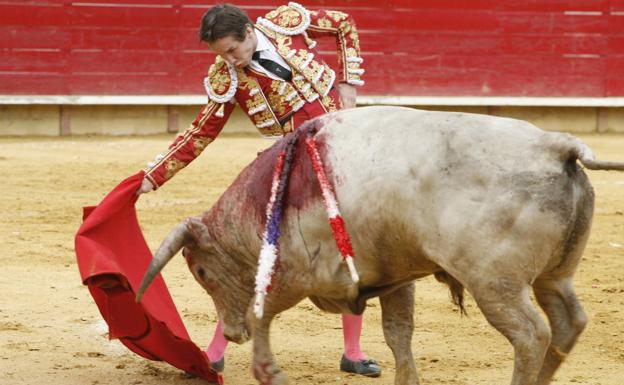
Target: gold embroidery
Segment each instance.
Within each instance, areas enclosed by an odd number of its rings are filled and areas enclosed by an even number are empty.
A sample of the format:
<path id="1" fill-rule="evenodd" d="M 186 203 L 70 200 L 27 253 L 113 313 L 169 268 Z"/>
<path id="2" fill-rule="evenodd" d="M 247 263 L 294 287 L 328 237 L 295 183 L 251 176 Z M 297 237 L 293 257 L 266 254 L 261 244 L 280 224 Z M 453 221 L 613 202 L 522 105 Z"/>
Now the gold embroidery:
<path id="1" fill-rule="evenodd" d="M 359 37 L 356 26 L 350 24 L 351 29 L 349 33 L 348 34 L 349 37 L 352 41 L 356 51 L 359 52 L 360 50 Z"/>
<path id="2" fill-rule="evenodd" d="M 257 24 L 256 23 L 255 28 L 256 28 L 263 32 L 265 35 L 271 39 L 275 39 L 278 34 L 277 33 L 277 32 L 264 26 L 265 25 Z"/>
<path id="3" fill-rule="evenodd" d="M 277 19 L 277 24 L 284 27 L 290 28 L 298 26 L 302 21 L 301 14 L 293 8 L 289 7 L 280 14 Z"/>
<path id="4" fill-rule="evenodd" d="M 299 26 L 302 22 L 302 16 L 300 12 L 293 8 L 285 5 L 279 7 L 275 10 L 270 12 L 265 17 L 270 20 L 274 23 L 282 27 L 287 28 L 294 28 Z"/>
<path id="5" fill-rule="evenodd" d="M 237 72 L 238 84 L 238 88 L 242 90 L 246 90 L 250 91 L 255 88 L 260 88 L 258 81 L 255 78 L 247 76 L 247 74 L 242 69 L 238 69 Z"/>
<path id="6" fill-rule="evenodd" d="M 209 79 L 212 90 L 217 94 L 221 95 L 225 93 L 229 88 L 231 80 L 228 67 L 224 60 L 219 56 L 217 56 L 215 64 L 210 67 L 208 74 Z"/>
<path id="7" fill-rule="evenodd" d="M 339 28 L 342 32 L 344 35 L 348 35 L 351 32 L 352 26 L 350 23 L 346 22 L 340 24 Z"/>
<path id="8" fill-rule="evenodd" d="M 166 161 L 165 166 L 165 180 L 168 180 L 176 174 L 176 173 L 187 165 L 187 163 L 174 158 L 171 158 Z"/>
<path id="9" fill-rule="evenodd" d="M 316 84 L 311 84 L 318 76 L 322 69 L 322 65 L 318 61 L 314 59 L 313 53 L 309 52 L 304 49 L 299 49 L 290 59 L 286 59 L 291 67 L 302 75 L 304 79 L 293 80 L 293 83 L 297 89 L 307 101 L 312 101 L 318 98 L 317 89 Z M 290 50 L 284 46 L 278 47 L 282 56 L 286 56 Z"/>
<path id="10" fill-rule="evenodd" d="M 275 120 L 274 116 L 270 110 L 263 110 L 263 111 L 253 115 L 254 122 L 260 131 L 272 129 L 275 125 L 279 126 L 279 123 L 275 121 Z M 274 122 L 273 124 L 267 127 L 263 126 L 267 124 L 267 122 L 271 121 L 272 119 Z"/>
<path id="11" fill-rule="evenodd" d="M 359 53 L 361 51 L 360 46 L 358 34 L 356 30 L 354 25 L 352 32 L 349 35 L 352 41 L 356 51 Z"/>
<path id="12" fill-rule="evenodd" d="M 252 110 L 256 109 L 262 105 L 266 105 L 264 99 L 261 94 L 260 92 L 246 100 L 246 109 L 248 110 Z"/>
<path id="13" fill-rule="evenodd" d="M 321 64 L 316 60 L 312 60 L 308 65 L 303 71 L 304 75 L 307 79 L 314 80 L 321 70 Z"/>
<path id="14" fill-rule="evenodd" d="M 196 157 L 200 155 L 203 150 L 215 139 L 208 137 L 199 137 L 193 139 L 194 150 L 194 154 Z"/>
<path id="15" fill-rule="evenodd" d="M 264 110 L 256 112 L 250 115 L 251 119 L 256 126 L 262 126 L 272 119 L 275 120 L 270 110 L 271 107 L 268 105 L 263 93 L 259 90 L 261 89 L 258 81 L 254 77 L 250 77 L 245 74 L 244 71 L 240 71 L 241 73 L 239 77 L 239 87 L 245 90 L 249 90 L 258 89 L 259 91 L 254 95 L 249 97 L 245 102 L 245 108 L 247 112 L 256 110 L 262 106 L 266 106 Z"/>
<path id="16" fill-rule="evenodd" d="M 308 60 L 310 53 L 308 53 L 308 51 L 304 49 L 301 49 L 296 52 L 296 54 L 292 57 L 291 61 L 300 69 L 301 69 L 304 63 Z"/>
<path id="17" fill-rule="evenodd" d="M 319 27 L 326 28 L 333 28 L 333 24 L 332 21 L 323 17 L 324 18 L 317 19 L 317 24 Z"/>
<path id="18" fill-rule="evenodd" d="M 332 18 L 335 22 L 339 22 L 348 18 L 348 15 L 342 12 L 338 11 L 333 11 L 329 10 L 325 12 L 327 13 L 326 14 Z"/>
<path id="19" fill-rule="evenodd" d="M 298 91 L 302 94 L 306 101 L 312 101 L 318 97 L 316 92 L 314 91 L 315 89 L 307 79 L 305 77 L 292 81 Z"/>
<path id="20" fill-rule="evenodd" d="M 357 57 L 358 55 L 358 53 L 355 48 L 351 47 L 346 50 L 346 56 L 349 57 Z"/>
<path id="21" fill-rule="evenodd" d="M 331 96 L 327 95 L 328 96 L 323 97 L 321 101 L 322 103 L 328 111 L 329 112 L 333 112 L 338 110 L 338 108 L 336 105 L 336 101 Z"/>
<path id="22" fill-rule="evenodd" d="M 335 74 L 333 77 L 332 74 L 334 74 L 333 70 L 327 65 L 325 65 L 325 71 L 323 74 L 322 79 L 318 82 L 317 89 L 323 94 L 327 94 L 328 90 L 328 89 L 332 87 L 335 80 Z"/>
<path id="23" fill-rule="evenodd" d="M 274 19 L 280 15 L 278 14 L 286 9 L 284 8 L 288 8 L 287 6 L 283 5 L 276 9 L 266 14 L 266 18 L 271 20 Z"/>
<path id="24" fill-rule="evenodd" d="M 288 46 L 284 45 L 278 45 L 277 50 L 278 48 L 278 53 L 287 60 L 289 60 L 285 58 L 289 57 L 288 56 L 290 51 L 290 49 Z"/>
<path id="25" fill-rule="evenodd" d="M 345 76 L 347 80 L 360 80 L 360 75 L 355 73 L 348 72 L 349 69 L 354 70 L 360 69 L 360 63 L 354 62 L 348 62 L 347 60 L 346 66 L 344 66 L 346 72 Z M 346 50 L 346 58 L 353 58 L 358 57 L 358 52 L 355 48 L 351 47 Z M 343 65 L 345 63 L 340 63 Z"/>
<path id="26" fill-rule="evenodd" d="M 300 95 L 292 84 L 281 81 L 273 81 L 267 96 L 268 102 L 278 119 L 281 118 L 289 112 L 292 111 L 295 106 L 300 104 L 302 100 Z M 279 92 L 283 86 L 283 93 Z"/>
<path id="27" fill-rule="evenodd" d="M 262 90 L 259 83 L 256 78 L 248 76 L 243 70 L 238 71 L 239 88 L 248 92 L 256 88 L 258 91 L 255 95 L 251 96 L 245 101 L 245 106 L 241 106 L 249 113 L 250 110 L 258 109 L 261 105 L 267 106 L 262 111 L 258 111 L 250 115 L 252 121 L 263 135 L 277 135 L 281 134 L 281 127 L 274 114 L 272 109 L 273 105 L 269 103 Z"/>
<path id="28" fill-rule="evenodd" d="M 278 46 L 289 47 L 292 45 L 292 37 L 276 33 L 275 35 L 276 35 L 275 39 Z"/>
<path id="29" fill-rule="evenodd" d="M 299 78 L 295 78 L 293 79 L 293 83 L 296 87 L 299 90 L 303 88 L 308 83 L 305 78 L 301 77 Z"/>
<path id="30" fill-rule="evenodd" d="M 285 123 L 283 127 L 283 131 L 285 133 L 283 134 L 288 133 L 293 131 L 292 119 L 291 119 Z"/>
<path id="31" fill-rule="evenodd" d="M 287 83 L 280 81 L 273 80 L 270 87 L 270 92 L 268 92 L 267 97 L 269 104 L 277 116 L 283 116 L 286 110 L 287 103 L 284 97 L 289 94 L 293 91 L 291 86 Z M 284 86 L 284 91 L 280 96 L 279 91 Z"/>

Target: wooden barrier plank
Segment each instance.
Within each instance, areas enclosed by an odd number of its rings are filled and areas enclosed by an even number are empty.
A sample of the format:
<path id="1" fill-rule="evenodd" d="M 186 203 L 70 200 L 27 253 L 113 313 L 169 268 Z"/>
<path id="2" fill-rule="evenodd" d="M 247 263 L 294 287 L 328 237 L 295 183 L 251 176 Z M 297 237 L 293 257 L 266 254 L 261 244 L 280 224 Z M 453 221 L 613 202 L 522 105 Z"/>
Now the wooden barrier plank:
<path id="1" fill-rule="evenodd" d="M 113 7 L 121 7 L 125 8 L 129 7 L 140 8 L 171 8 L 180 4 L 181 0 L 81 0 L 77 1 L 72 1 L 72 3 L 81 6 Z"/>
<path id="2" fill-rule="evenodd" d="M 72 47 L 72 49 L 91 49 L 114 50 L 165 50 L 169 51 L 177 49 L 180 43 L 181 33 L 179 29 L 146 28 L 138 27 L 123 28 L 119 27 L 105 28 L 76 27 L 69 30 L 68 34 L 71 40 L 67 45 Z"/>
<path id="3" fill-rule="evenodd" d="M 623 64 L 619 53 L 624 51 L 624 0 L 586 0 L 582 2 L 567 0 L 475 0 L 468 2 L 457 0 L 344 0 L 318 0 L 305 5 L 310 9 L 331 8 L 343 10 L 355 17 L 361 35 L 366 85 L 362 92 L 372 94 L 396 92 L 400 95 L 413 95 L 425 92 L 489 95 L 513 93 L 539 95 L 597 96 L 624 94 L 621 83 Z M 204 93 L 202 80 L 214 57 L 198 40 L 197 31 L 201 16 L 215 1 L 188 0 L 90 0 L 71 2 L 25 0 L 20 2 L 0 1 L 0 40 L 4 43 L 0 53 L 0 74 L 4 80 L 14 75 L 15 80 L 0 83 L 0 94 L 20 93 L 19 84 L 32 93 L 107 94 L 124 93 L 155 94 Z M 284 1 L 266 0 L 240 3 L 254 20 Z M 331 37 L 317 38 L 319 50 L 331 66 L 336 67 L 335 42 Z"/>
<path id="4" fill-rule="evenodd" d="M 176 55 L 168 51 L 113 50 L 72 50 L 67 60 L 67 68 L 70 73 L 89 73 L 87 72 L 99 73 L 108 72 L 121 74 L 126 73 L 132 74 L 137 73 L 177 73 Z"/>
<path id="5" fill-rule="evenodd" d="M 624 95 L 624 53 L 618 55 L 611 55 L 606 58 L 606 78 L 605 82 L 607 85 L 608 95 Z"/>
<path id="6" fill-rule="evenodd" d="M 466 11 L 460 9 L 448 10 L 424 10 L 417 9 L 409 11 L 391 10 L 386 10 L 381 13 L 362 10 L 354 10 L 349 13 L 354 17 L 359 30 L 373 29 L 374 30 L 399 31 L 495 31 L 500 29 L 500 23 L 499 18 L 496 12 L 488 10 L 484 11 L 470 11 L 470 17 L 467 17 Z"/>
<path id="7" fill-rule="evenodd" d="M 459 0 L 420 0 L 416 1 L 410 0 L 389 0 L 389 7 L 410 10 L 414 9 L 423 10 L 455 10 L 460 9 L 468 11 L 477 10 L 494 10 L 498 8 L 500 4 L 501 0 L 473 0 L 469 1 Z"/>
<path id="8" fill-rule="evenodd" d="M 608 0 L 608 7 L 610 11 L 624 11 L 624 0 Z"/>
<path id="9" fill-rule="evenodd" d="M 179 23 L 178 18 L 178 13 L 172 6 L 162 7 L 141 7 L 120 5 L 118 6 L 101 6 L 96 4 L 78 3 L 72 3 L 68 13 L 71 25 L 95 28 L 100 27 L 126 27 L 177 28 Z"/>
<path id="10" fill-rule="evenodd" d="M 616 15 L 611 14 L 607 17 L 608 27 L 608 32 L 611 34 L 624 34 L 624 9 Z"/>
<path id="11" fill-rule="evenodd" d="M 624 34 L 612 34 L 608 36 L 608 53 L 624 53 Z"/>
<path id="12" fill-rule="evenodd" d="M 546 1 L 542 0 L 500 0 L 500 8 L 503 10 L 524 11 L 553 12 L 578 11 L 585 11 L 590 12 L 603 11 L 610 0 L 585 0 L 581 1 L 575 0 L 550 0 Z"/>
<path id="13" fill-rule="evenodd" d="M 558 13 L 521 13 L 505 12 L 499 14 L 500 24 L 504 33 L 605 33 L 608 29 L 608 23 L 604 15 L 595 15 L 593 16 Z"/>
<path id="14" fill-rule="evenodd" d="M 114 73 L 83 73 L 79 74 L 73 74 L 68 77 L 68 87 L 71 95 L 157 95 L 178 94 L 178 89 L 175 87 L 176 83 L 176 76 L 169 74 L 136 74 Z"/>
<path id="15" fill-rule="evenodd" d="M 537 55 L 530 57 L 523 55 L 494 55 L 487 57 L 480 55 L 469 56 L 463 55 L 382 55 L 368 56 L 364 54 L 365 63 L 376 70 L 371 73 L 378 74 L 402 73 L 406 77 L 415 76 L 424 69 L 442 71 L 462 71 L 467 72 L 474 71 L 473 75 L 492 73 L 499 73 L 523 75 L 546 75 L 555 77 L 569 75 L 595 77 L 605 70 L 606 63 L 604 57 L 590 57 L 586 58 L 568 57 L 556 55 Z"/>
<path id="16" fill-rule="evenodd" d="M 25 51 L 19 50 L 0 50 L 0 71 L 25 73 L 28 72 L 44 72 L 63 73 L 65 68 L 67 59 L 65 53 L 58 50 L 50 49 L 52 50 L 29 50 Z"/>
<path id="17" fill-rule="evenodd" d="M 0 70 L 0 94 L 11 95 L 69 95 L 70 91 L 67 85 L 67 79 L 65 75 L 60 73 L 40 72 L 8 73 Z"/>
<path id="18" fill-rule="evenodd" d="M 607 76 L 606 81 L 606 87 L 607 87 L 606 91 L 605 96 L 610 97 L 618 97 L 624 95 L 624 79 L 620 76 Z"/>
<path id="19" fill-rule="evenodd" d="M 210 66 L 214 63 L 215 55 L 206 50 L 202 51 L 184 52 L 183 51 L 178 53 L 178 74 L 189 74 L 192 76 L 201 76 L 201 80 L 206 75 Z"/>
<path id="20" fill-rule="evenodd" d="M 513 77 L 498 73 L 482 74 L 475 71 L 466 72 L 430 71 L 424 71 L 417 77 L 410 77 L 396 76 L 391 78 L 377 77 L 366 78 L 366 86 L 358 91 L 360 95 L 417 95 L 440 96 L 450 95 L 459 96 L 544 96 L 544 89 L 549 89 L 548 95 L 555 97 L 582 93 L 583 95 L 598 97 L 604 96 L 604 83 L 602 79 L 573 76 L 563 76 L 556 78 L 549 76 L 534 77 L 536 76 Z M 384 89 L 383 93 L 372 92 L 373 89 Z"/>
<path id="21" fill-rule="evenodd" d="M 358 8 L 379 8 L 392 6 L 393 0 L 316 0 L 314 1 L 299 1 L 298 3 L 308 9 L 317 9 L 321 8 L 332 9 L 341 9 L 339 10 Z M 288 0 L 258 0 L 250 2 L 240 1 L 233 3 L 238 6 L 250 9 L 273 9 L 283 5 L 288 4 Z M 182 7 L 197 7 L 208 8 L 219 2 L 214 1 L 192 0 L 182 1 Z"/>
<path id="22" fill-rule="evenodd" d="M 567 34 L 502 34 L 494 32 L 484 33 L 459 33 L 455 32 L 445 33 L 417 32 L 387 32 L 383 34 L 360 31 L 360 41 L 363 52 L 402 52 L 422 54 L 490 54 L 502 53 L 509 54 L 568 54 L 573 53 L 596 54 L 606 54 L 610 49 L 604 36 L 600 34 L 582 34 L 571 36 Z M 318 44 L 323 50 L 330 44 Z"/>
<path id="23" fill-rule="evenodd" d="M 2 45 L 2 49 L 57 49 L 70 46 L 71 33 L 68 29 L 57 26 L 30 26 L 26 28 L 20 26 L 10 25 L 0 25 L 0 41 Z"/>
<path id="24" fill-rule="evenodd" d="M 18 4 L 6 4 L 2 5 L 0 15 L 0 25 L 5 26 L 17 26 L 21 27 L 30 26 L 55 26 L 60 27 L 65 26 L 69 26 L 68 7 L 58 3 L 54 4 L 50 3 L 20 3 Z"/>
<path id="25" fill-rule="evenodd" d="M 590 54 L 603 55 L 609 52 L 608 43 L 603 34 L 571 34 L 567 33 L 561 34 L 545 34 L 506 34 L 502 36 L 498 52 L 509 54 L 523 54 L 527 55 L 558 54 L 564 55 L 573 54 Z"/>

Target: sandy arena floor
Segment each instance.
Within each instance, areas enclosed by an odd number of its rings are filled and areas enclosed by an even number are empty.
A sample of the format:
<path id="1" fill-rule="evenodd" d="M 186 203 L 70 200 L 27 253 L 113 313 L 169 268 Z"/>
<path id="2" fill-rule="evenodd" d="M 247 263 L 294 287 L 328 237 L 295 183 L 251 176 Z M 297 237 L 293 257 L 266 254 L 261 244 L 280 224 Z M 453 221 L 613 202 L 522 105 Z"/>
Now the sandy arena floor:
<path id="1" fill-rule="evenodd" d="M 0 230 L 1 259 L 0 288 L 0 384 L 64 384 L 68 385 L 123 384 L 203 384 L 201 380 L 187 378 L 178 370 L 164 363 L 148 361 L 130 352 L 120 342 L 107 340 L 107 328 L 87 290 L 80 282 L 73 246 L 74 235 L 80 223 L 82 206 L 95 204 L 121 180 L 139 170 L 171 141 L 171 136 L 120 138 L 101 137 L 44 139 L 40 138 L 0 139 L 0 164 L 3 176 Z M 589 172 L 597 197 L 592 235 L 576 276 L 576 288 L 590 318 L 590 323 L 568 360 L 557 374 L 555 384 L 622 385 L 624 373 L 624 173 Z M 431 278 L 418 281 L 413 348 L 423 384 L 487 385 L 508 383 L 511 375 L 512 349 L 506 340 L 488 325 L 472 300 L 468 298 L 468 317 L 461 317 L 450 301 L 446 288 Z M 272 343 L 278 360 L 294 384 L 392 384 L 394 373 L 392 356 L 383 339 L 378 301 L 372 301 L 366 313 L 362 344 L 366 352 L 383 364 L 384 373 L 380 379 L 367 379 L 341 373 L 337 368 L 342 349 L 340 316 L 322 313 L 306 301 L 280 316 L 273 325 Z M 252 137 L 230 137 L 217 140 L 201 157 L 162 189 L 141 198 L 138 205 L 140 221 L 149 244 L 154 248 L 171 228 L 183 218 L 200 213 L 209 207 L 243 167 L 272 142 Z M 177 256 L 163 273 L 194 342 L 203 347 L 209 342 L 216 320 L 211 301 L 190 275 L 182 258 Z M 226 354 L 225 384 L 233 385 L 256 384 L 249 370 L 251 343 L 240 346 L 232 344 Z M 624 136 L 584 136 L 600 158 L 624 160 Z"/>

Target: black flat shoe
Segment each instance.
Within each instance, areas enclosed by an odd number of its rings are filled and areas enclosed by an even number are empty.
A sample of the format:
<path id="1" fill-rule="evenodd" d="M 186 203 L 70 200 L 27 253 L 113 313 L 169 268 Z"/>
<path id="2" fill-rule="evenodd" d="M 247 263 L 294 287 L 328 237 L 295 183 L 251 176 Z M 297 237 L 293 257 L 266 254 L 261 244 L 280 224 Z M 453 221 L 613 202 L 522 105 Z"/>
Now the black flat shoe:
<path id="1" fill-rule="evenodd" d="M 224 357 L 223 356 L 220 360 L 213 362 L 210 363 L 211 368 L 217 372 L 221 374 L 224 370 L 225 361 L 224 363 Z"/>
<path id="2" fill-rule="evenodd" d="M 341 359 L 340 366 L 341 371 L 363 375 L 369 377 L 379 377 L 381 374 L 381 368 L 378 363 L 374 360 L 370 359 L 366 359 L 354 361 L 349 360 L 343 355 Z"/>

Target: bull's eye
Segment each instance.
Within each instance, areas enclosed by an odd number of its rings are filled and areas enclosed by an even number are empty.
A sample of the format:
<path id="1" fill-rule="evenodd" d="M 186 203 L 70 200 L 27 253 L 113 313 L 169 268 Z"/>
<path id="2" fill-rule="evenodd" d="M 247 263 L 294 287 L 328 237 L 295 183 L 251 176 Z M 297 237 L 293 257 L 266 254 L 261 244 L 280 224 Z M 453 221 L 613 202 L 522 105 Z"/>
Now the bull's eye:
<path id="1" fill-rule="evenodd" d="M 200 266 L 197 270 L 197 274 L 200 278 L 202 281 L 206 281 L 206 274 L 205 270 L 201 267 Z"/>

